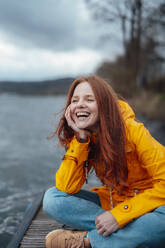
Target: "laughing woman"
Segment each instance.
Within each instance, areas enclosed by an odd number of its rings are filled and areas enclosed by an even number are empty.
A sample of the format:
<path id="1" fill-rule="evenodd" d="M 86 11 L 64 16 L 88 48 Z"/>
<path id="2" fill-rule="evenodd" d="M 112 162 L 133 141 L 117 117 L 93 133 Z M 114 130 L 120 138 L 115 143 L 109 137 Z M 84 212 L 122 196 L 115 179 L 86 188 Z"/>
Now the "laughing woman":
<path id="1" fill-rule="evenodd" d="M 78 231 L 60 230 L 53 231 L 46 236 L 46 248 L 72 248 L 76 247 L 109 248 L 124 248 L 147 247 L 152 248 L 165 247 L 165 148 L 153 138 L 143 124 L 136 121 L 134 113 L 127 103 L 118 99 L 116 95 L 108 83 L 99 77 L 95 76 L 81 77 L 73 82 L 69 91 L 65 110 L 56 131 L 60 142 L 67 150 L 60 167 L 56 174 L 56 186 L 48 190 L 45 194 L 43 202 L 43 209 L 50 217 L 62 223 L 73 227 Z M 94 169 L 103 186 L 87 191 L 81 189 L 87 178 L 88 173 Z"/>

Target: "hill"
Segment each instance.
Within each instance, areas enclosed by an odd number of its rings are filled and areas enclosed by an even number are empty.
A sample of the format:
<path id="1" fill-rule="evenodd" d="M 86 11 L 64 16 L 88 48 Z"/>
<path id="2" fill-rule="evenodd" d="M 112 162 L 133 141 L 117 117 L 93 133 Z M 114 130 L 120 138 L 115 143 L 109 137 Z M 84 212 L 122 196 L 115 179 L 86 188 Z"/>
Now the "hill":
<path id="1" fill-rule="evenodd" d="M 36 81 L 32 82 L 33 81 L 28 82 L 22 81 L 24 82 L 3 81 L 0 82 L 0 94 L 5 93 L 12 93 L 24 95 L 48 95 L 61 94 L 65 94 L 67 93 L 70 86 L 74 79 L 75 78 L 64 78 L 60 79 L 57 79 L 40 81 Z"/>

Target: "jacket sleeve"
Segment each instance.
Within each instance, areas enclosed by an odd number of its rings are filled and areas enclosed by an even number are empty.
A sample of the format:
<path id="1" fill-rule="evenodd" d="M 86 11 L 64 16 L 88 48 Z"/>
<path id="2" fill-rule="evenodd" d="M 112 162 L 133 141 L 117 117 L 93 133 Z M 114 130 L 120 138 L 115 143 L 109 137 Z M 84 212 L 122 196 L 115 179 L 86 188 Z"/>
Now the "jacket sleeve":
<path id="1" fill-rule="evenodd" d="M 76 137 L 74 137 L 70 143 L 67 151 L 64 157 L 60 167 L 57 172 L 56 175 L 56 187 L 60 190 L 69 194 L 73 194 L 78 192 L 80 190 L 86 179 L 85 174 L 84 162 L 88 159 L 89 145 L 89 139 L 87 143 L 81 143 L 77 141 Z"/>
<path id="2" fill-rule="evenodd" d="M 162 205 L 165 205 L 165 147 L 160 144 L 151 136 L 149 132 L 142 123 L 138 123 L 133 120 L 131 120 L 130 136 L 136 148 L 136 152 L 141 166 L 146 169 L 148 173 L 152 180 L 153 186 L 152 188 L 144 190 L 144 192 L 140 193 L 133 197 L 117 205 L 111 212 L 119 224 L 120 228 L 134 219 Z"/>

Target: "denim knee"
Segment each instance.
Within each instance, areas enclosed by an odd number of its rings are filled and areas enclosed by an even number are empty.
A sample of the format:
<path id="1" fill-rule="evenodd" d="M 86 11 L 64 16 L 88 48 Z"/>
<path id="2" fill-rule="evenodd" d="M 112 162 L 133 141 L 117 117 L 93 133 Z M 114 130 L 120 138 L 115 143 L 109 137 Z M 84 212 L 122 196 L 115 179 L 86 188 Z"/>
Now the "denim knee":
<path id="1" fill-rule="evenodd" d="M 67 194 L 61 191 L 60 191 L 55 187 L 48 189 L 45 193 L 43 200 L 43 211 L 49 216 L 55 219 L 61 219 L 62 215 L 63 215 L 62 212 L 64 211 L 62 211 L 65 207 L 66 206 L 65 201 L 66 197 L 65 197 Z"/>

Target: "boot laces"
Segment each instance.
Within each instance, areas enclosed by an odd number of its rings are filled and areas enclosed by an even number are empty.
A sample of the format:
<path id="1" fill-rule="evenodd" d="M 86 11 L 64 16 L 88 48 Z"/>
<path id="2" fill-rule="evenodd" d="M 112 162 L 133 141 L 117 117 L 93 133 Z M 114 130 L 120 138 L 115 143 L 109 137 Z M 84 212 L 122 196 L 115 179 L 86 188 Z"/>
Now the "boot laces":
<path id="1" fill-rule="evenodd" d="M 85 246 L 84 235 L 77 233 L 75 233 L 69 237 L 66 237 L 65 240 L 65 248 L 85 248 Z"/>

